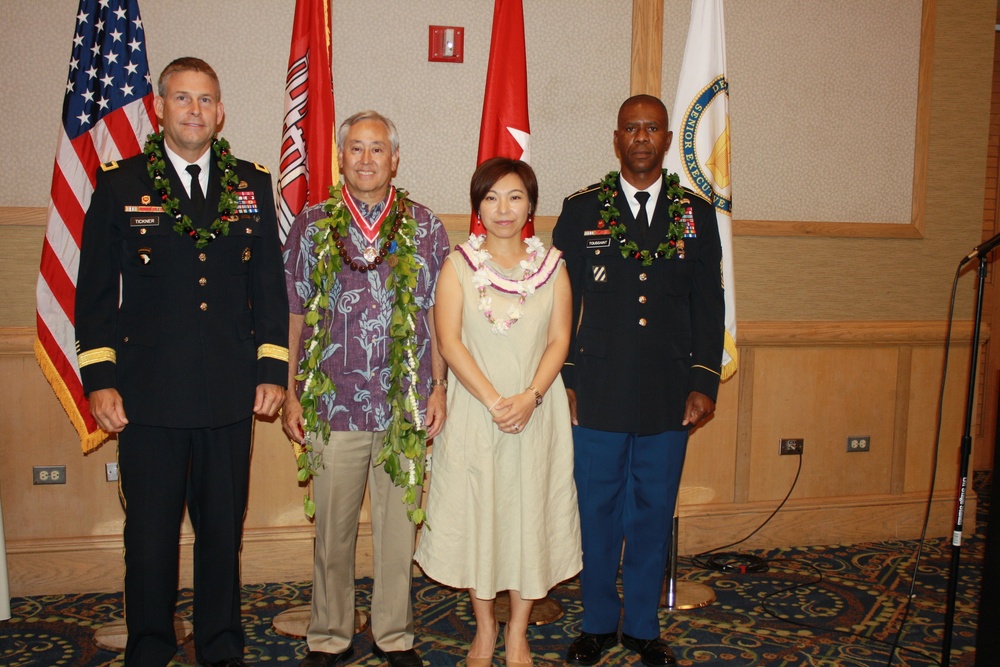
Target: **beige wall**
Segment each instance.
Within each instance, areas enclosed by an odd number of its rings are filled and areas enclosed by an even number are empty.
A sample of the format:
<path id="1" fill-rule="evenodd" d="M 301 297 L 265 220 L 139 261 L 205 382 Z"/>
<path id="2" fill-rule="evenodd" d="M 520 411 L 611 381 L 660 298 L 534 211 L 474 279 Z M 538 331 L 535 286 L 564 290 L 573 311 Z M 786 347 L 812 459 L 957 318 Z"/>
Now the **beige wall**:
<path id="1" fill-rule="evenodd" d="M 978 241 L 988 122 L 992 27 L 990 2 L 938 2 L 937 20 L 923 36 L 932 43 L 924 104 L 929 104 L 928 162 L 923 238 L 829 238 L 823 228 L 780 227 L 789 237 L 746 237 L 753 229 L 741 220 L 825 221 L 843 235 L 842 222 L 881 221 L 908 228 L 913 172 L 916 74 L 919 40 L 920 0 L 874 3 L 858 0 L 830 7 L 779 0 L 726 4 L 734 137 L 735 261 L 739 320 L 940 319 L 946 315 L 948 292 L 956 260 Z M 404 139 L 398 182 L 439 213 L 462 214 L 476 147 L 489 40 L 491 2 L 333 0 L 334 66 L 338 119 L 363 107 L 377 107 L 396 119 Z M 614 162 L 610 136 L 618 103 L 628 94 L 631 2 L 593 0 L 547 2 L 525 1 L 533 162 L 541 182 L 541 215 L 557 215 L 562 196 L 598 179 Z M 151 70 L 155 72 L 177 55 L 198 54 L 215 64 L 223 81 L 229 121 L 225 132 L 238 154 L 275 166 L 277 162 L 292 2 L 174 0 L 143 5 Z M 32 62 L 30 78 L 21 67 L 0 68 L 0 88 L 8 102 L 0 132 L 0 226 L 11 219 L 2 207 L 45 207 L 74 18 L 63 0 L 37 0 L 31 3 L 5 3 L 5 39 L 0 42 L 2 62 Z M 33 326 L 31 262 L 15 267 L 4 261 L 0 278 L 13 288 L 0 293 L 0 326 Z M 663 98 L 671 103 L 687 22 L 687 0 L 664 0 Z M 426 62 L 426 32 L 428 24 L 454 24 L 466 27 L 466 57 L 463 65 Z M 9 229 L 2 257 L 17 261 L 38 253 L 39 229 Z M 969 315 L 973 282 L 966 278 L 959 291 L 959 315 Z M 366 20 L 374 12 L 389 28 L 373 39 Z M 215 36 L 224 21 L 226 40 Z"/>
<path id="2" fill-rule="evenodd" d="M 738 181 L 735 257 L 742 365 L 735 379 L 724 385 L 716 418 L 694 436 L 681 492 L 688 527 L 681 549 L 718 546 L 720 536 L 737 539 L 769 514 L 794 475 L 796 459 L 776 456 L 778 437 L 806 437 L 802 476 L 791 503 L 757 538 L 757 545 L 853 540 L 917 534 L 932 465 L 934 410 L 950 284 L 955 265 L 980 239 L 995 7 L 989 0 L 937 0 L 921 33 L 927 76 L 914 115 L 926 104 L 926 187 L 915 194 L 926 210 L 922 225 L 882 221 L 920 231 L 916 238 L 855 238 L 846 223 L 858 222 L 856 200 L 901 200 L 889 212 L 911 207 L 911 200 L 865 177 L 839 196 L 852 204 L 812 219 L 798 214 L 805 186 L 782 183 L 783 166 L 734 156 L 752 190 L 766 192 L 769 221 L 825 220 L 830 227 L 793 224 L 750 236 L 758 227 L 740 225 Z M 114 459 L 113 442 L 86 458 L 31 356 L 34 284 L 73 19 L 66 0 L 37 0 L 31 3 L 4 2 L 4 63 L 34 62 L 29 79 L 23 67 L 0 68 L 5 111 L 0 136 L 0 381 L 4 419 L 0 424 L 0 484 L 15 593 L 117 585 L 121 512 L 112 485 L 102 481 L 104 462 Z M 448 218 L 455 236 L 461 235 L 464 192 L 475 154 L 492 2 L 334 0 L 334 62 L 338 117 L 363 107 L 374 106 L 396 118 L 404 140 L 399 182 Z M 562 196 L 596 179 L 615 163 L 610 141 L 616 107 L 628 93 L 631 50 L 630 2 L 525 0 L 534 162 L 542 184 L 542 214 L 555 215 Z M 225 132 L 239 155 L 276 164 L 292 2 L 176 1 L 143 3 L 151 68 L 157 71 L 175 55 L 200 54 L 219 68 L 230 123 Z M 258 426 L 243 569 L 249 581 L 309 577 L 310 528 L 303 518 L 288 447 L 273 424 Z M 731 78 L 752 91 L 761 68 L 755 40 L 763 16 L 782 16 L 777 26 L 797 36 L 785 41 L 769 33 L 767 47 L 796 75 L 793 47 L 815 46 L 828 55 L 858 44 L 849 22 L 837 22 L 805 2 L 727 2 Z M 970 335 L 965 321 L 949 378 L 933 532 L 947 533 Z M 466 61 L 462 66 L 426 63 L 426 30 L 429 23 L 466 26 Z M 909 55 L 894 65 L 904 71 L 899 96 L 916 86 L 912 20 L 893 39 Z M 64 487 L 32 487 L 31 465 L 66 463 L 70 482 Z M 786 151 L 820 165 L 830 157 L 802 139 L 771 132 Z M 665 0 L 664 30 L 685 33 L 686 0 Z M 664 36 L 662 88 L 672 91 L 678 41 Z M 958 319 L 971 317 L 973 282 L 967 274 L 959 285 Z M 872 453 L 846 455 L 845 436 L 872 435 Z M 842 171 L 862 173 L 870 161 L 849 151 L 835 160 Z M 878 5 L 911 19 L 918 3 L 900 1 Z M 370 32 L 367 17 L 374 13 L 388 31 Z M 902 151 L 912 161 L 921 148 L 913 138 Z M 744 129 L 743 146 L 760 140 L 753 129 Z M 776 106 L 799 99 L 773 91 Z M 851 76 L 865 78 L 866 67 L 852 65 Z M 871 2 L 840 3 L 846 9 L 869 7 Z M 855 120 L 833 113 L 833 118 L 849 127 Z M 808 67 L 837 64 L 811 58 Z"/>

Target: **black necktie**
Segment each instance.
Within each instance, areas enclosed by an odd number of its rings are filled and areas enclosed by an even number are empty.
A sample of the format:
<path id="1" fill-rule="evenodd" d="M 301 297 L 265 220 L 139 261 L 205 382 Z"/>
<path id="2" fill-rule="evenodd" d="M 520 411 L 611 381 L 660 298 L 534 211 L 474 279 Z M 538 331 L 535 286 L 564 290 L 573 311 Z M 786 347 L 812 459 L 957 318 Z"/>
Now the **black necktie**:
<path id="1" fill-rule="evenodd" d="M 191 175 L 190 198 L 191 202 L 196 212 L 200 214 L 204 208 L 205 200 L 205 195 L 202 189 L 199 178 L 201 167 L 197 165 L 188 165 L 186 171 Z"/>
<path id="2" fill-rule="evenodd" d="M 650 193 L 645 191 L 640 191 L 635 194 L 636 199 L 639 203 L 639 210 L 636 219 L 636 232 L 635 237 L 640 240 L 645 238 L 647 232 L 649 227 L 649 220 L 646 208 L 646 204 L 650 197 Z"/>

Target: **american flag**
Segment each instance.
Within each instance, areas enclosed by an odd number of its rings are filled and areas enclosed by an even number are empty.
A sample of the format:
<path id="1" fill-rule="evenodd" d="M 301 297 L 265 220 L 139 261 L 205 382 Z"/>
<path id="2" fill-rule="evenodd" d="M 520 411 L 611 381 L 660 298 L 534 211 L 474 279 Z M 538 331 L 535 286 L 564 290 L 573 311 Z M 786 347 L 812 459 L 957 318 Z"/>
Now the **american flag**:
<path id="1" fill-rule="evenodd" d="M 147 135 L 156 130 L 152 87 L 145 49 L 144 32 L 137 0 L 81 0 L 77 16 L 52 179 L 45 237 L 36 292 L 37 335 L 35 351 L 38 362 L 80 436 L 84 453 L 95 449 L 108 437 L 94 422 L 82 388 L 75 347 L 74 304 L 83 221 L 93 193 L 97 170 L 102 162 L 126 158 L 139 153 Z"/>

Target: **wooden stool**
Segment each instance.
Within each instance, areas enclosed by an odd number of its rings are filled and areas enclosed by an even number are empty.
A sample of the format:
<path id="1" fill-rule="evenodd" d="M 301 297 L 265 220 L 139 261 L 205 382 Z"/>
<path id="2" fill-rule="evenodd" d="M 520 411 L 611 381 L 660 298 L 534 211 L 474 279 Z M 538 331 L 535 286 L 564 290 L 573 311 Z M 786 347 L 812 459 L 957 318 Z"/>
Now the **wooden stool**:
<path id="1" fill-rule="evenodd" d="M 557 601 L 547 597 L 534 602 L 529 618 L 529 625 L 544 625 L 559 619 L 565 614 L 561 606 Z M 494 611 L 497 621 L 501 623 L 508 623 L 510 616 L 510 600 L 508 591 L 497 592 L 494 605 Z"/>
<path id="2" fill-rule="evenodd" d="M 304 639 L 307 635 L 307 631 L 311 616 L 311 607 L 307 605 L 301 605 L 281 612 L 272 620 L 272 626 L 277 634 L 286 637 L 296 639 Z M 355 634 L 359 634 L 368 628 L 369 621 L 368 615 L 355 609 Z"/>
<path id="3" fill-rule="evenodd" d="M 103 625 L 95 631 L 94 638 L 96 645 L 101 649 L 118 652 L 124 652 L 127 640 L 127 632 L 125 620 L 115 620 Z M 193 627 L 190 622 L 175 615 L 174 620 L 174 629 L 178 644 L 189 642 L 193 634 Z"/>

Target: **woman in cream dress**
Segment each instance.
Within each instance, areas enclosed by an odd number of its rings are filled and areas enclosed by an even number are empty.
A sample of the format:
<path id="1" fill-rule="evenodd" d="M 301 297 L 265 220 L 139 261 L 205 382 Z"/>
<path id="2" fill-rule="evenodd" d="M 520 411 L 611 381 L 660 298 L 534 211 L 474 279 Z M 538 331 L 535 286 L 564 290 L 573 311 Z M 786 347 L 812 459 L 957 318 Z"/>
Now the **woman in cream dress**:
<path id="1" fill-rule="evenodd" d="M 473 236 L 451 253 L 439 276 L 435 304 L 435 327 L 440 350 L 449 366 L 448 419 L 435 445 L 425 527 L 415 558 L 429 577 L 448 586 L 469 589 L 477 630 L 466 661 L 469 667 L 489 667 L 500 630 L 493 611 L 497 591 L 510 591 L 510 619 L 504 633 L 507 666 L 532 665 L 526 633 L 533 600 L 543 598 L 553 585 L 578 573 L 581 568 L 579 517 L 573 474 L 573 449 L 568 402 L 559 372 L 567 355 L 572 315 L 569 280 L 559 250 L 544 247 L 536 237 L 522 239 L 522 231 L 537 203 L 537 180 L 527 163 L 495 157 L 477 168 L 470 187 L 472 204 L 486 230 L 485 236 Z"/>

